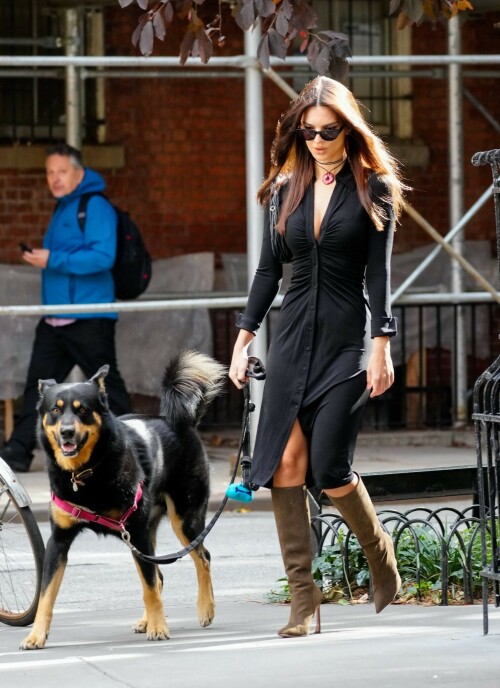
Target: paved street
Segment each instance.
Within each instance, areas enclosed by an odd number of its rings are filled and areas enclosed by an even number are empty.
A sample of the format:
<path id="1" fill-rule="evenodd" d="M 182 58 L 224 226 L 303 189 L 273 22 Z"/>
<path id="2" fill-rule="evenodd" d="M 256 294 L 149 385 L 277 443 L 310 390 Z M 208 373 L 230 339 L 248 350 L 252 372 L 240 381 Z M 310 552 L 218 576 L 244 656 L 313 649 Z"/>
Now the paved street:
<path id="1" fill-rule="evenodd" d="M 163 568 L 165 579 L 164 599 L 172 638 L 165 642 L 148 642 L 143 635 L 134 635 L 129 628 L 142 614 L 139 582 L 128 551 L 121 542 L 88 534 L 79 538 L 70 552 L 70 559 L 57 604 L 46 650 L 21 653 L 16 649 L 28 630 L 0 625 L 0 685 L 18 688 L 50 688 L 69 685 L 73 688 L 157 687 L 190 688 L 197 685 L 210 688 L 232 685 L 242 688 L 291 688 L 318 683 L 353 688 L 425 688 L 429 686 L 464 688 L 477 684 L 484 688 L 498 688 L 500 672 L 500 610 L 490 610 L 490 635 L 482 636 L 482 607 L 453 607 L 391 606 L 377 617 L 372 605 L 345 606 L 322 605 L 322 635 L 299 639 L 280 639 L 275 632 L 287 618 L 289 609 L 267 602 L 266 595 L 282 574 L 272 514 L 262 511 L 239 513 L 225 512 L 206 541 L 213 557 L 213 580 L 218 613 L 212 626 L 203 630 L 197 623 L 194 567 L 189 557 Z M 178 543 L 165 527 L 158 546 L 159 554 L 178 549 Z M 43 536 L 47 537 L 48 527 L 42 524 Z"/>

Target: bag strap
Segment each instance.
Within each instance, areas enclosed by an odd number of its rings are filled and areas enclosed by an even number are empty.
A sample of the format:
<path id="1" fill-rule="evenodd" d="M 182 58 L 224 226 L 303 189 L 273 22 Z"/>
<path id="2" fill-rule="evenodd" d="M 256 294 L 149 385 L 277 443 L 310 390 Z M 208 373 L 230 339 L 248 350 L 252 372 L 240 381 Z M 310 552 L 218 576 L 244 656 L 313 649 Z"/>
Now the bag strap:
<path id="1" fill-rule="evenodd" d="M 280 211 L 280 205 L 281 201 L 280 194 L 280 188 L 276 187 L 273 192 L 269 204 L 270 227 L 271 235 L 276 229 L 276 225 L 279 217 Z"/>
<path id="2" fill-rule="evenodd" d="M 77 215 L 78 223 L 80 230 L 84 233 L 87 214 L 87 209 L 88 203 L 91 197 L 96 196 L 104 196 L 99 192 L 89 192 L 82 195 L 79 200 Z"/>

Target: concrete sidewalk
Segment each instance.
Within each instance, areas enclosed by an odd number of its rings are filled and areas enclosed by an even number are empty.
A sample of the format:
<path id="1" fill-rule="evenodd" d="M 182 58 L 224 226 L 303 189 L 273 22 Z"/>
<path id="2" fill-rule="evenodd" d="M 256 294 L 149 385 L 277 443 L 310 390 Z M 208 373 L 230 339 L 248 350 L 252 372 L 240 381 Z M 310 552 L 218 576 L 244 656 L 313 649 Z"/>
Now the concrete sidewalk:
<path id="1" fill-rule="evenodd" d="M 473 429 L 461 431 L 369 432 L 360 434 L 353 466 L 362 476 L 364 472 L 378 472 L 436 467 L 475 466 L 476 460 Z M 202 433 L 211 466 L 211 492 L 209 511 L 215 511 L 224 497 L 237 456 L 240 437 L 238 429 Z M 18 478 L 32 499 L 32 509 L 38 520 L 43 521 L 48 519 L 49 488 L 43 453 L 37 450 L 30 472 L 18 474 Z M 236 511 L 243 509 L 254 511 L 271 511 L 270 491 L 266 489 L 261 489 L 254 493 L 254 499 L 249 505 L 229 500 L 226 509 Z M 459 498 L 431 499 L 433 509 L 445 504 L 463 508 L 471 504 L 471 497 L 465 496 Z M 394 507 L 402 510 L 423 503 L 419 500 L 402 500 L 397 502 L 384 503 L 384 507 Z"/>

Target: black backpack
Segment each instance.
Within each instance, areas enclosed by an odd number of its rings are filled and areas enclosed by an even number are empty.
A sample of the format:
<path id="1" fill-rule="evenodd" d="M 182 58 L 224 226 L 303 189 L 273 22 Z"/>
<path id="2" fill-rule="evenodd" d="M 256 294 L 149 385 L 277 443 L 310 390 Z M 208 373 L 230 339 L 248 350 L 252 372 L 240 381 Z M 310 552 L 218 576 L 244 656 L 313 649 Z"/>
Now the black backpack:
<path id="1" fill-rule="evenodd" d="M 115 297 L 121 300 L 128 300 L 136 298 L 145 291 L 150 281 L 152 272 L 152 260 L 147 250 L 139 229 L 135 222 L 131 219 L 128 213 L 112 204 L 117 216 L 117 246 L 115 263 L 112 270 L 115 286 Z M 78 209 L 78 221 L 81 231 L 84 233 L 88 201 L 92 196 L 97 195 L 105 196 L 99 193 L 87 193 L 80 197 Z"/>

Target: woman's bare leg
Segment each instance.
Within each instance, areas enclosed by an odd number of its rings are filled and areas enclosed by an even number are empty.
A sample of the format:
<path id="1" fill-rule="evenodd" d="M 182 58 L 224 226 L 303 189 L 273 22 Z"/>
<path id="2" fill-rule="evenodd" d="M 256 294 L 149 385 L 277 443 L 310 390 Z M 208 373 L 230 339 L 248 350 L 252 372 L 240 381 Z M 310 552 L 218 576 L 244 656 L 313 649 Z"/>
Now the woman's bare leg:
<path id="1" fill-rule="evenodd" d="M 273 487 L 290 487 L 301 486 L 305 484 L 308 460 L 308 444 L 297 418 L 294 423 L 287 443 L 278 467 L 273 478 Z"/>

